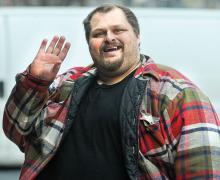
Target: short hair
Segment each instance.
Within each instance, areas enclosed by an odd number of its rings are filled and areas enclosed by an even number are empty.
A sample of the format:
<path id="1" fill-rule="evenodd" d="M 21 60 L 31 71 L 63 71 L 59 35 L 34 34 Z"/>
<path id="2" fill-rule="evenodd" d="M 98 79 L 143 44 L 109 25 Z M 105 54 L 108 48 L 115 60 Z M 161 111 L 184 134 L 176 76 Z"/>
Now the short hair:
<path id="1" fill-rule="evenodd" d="M 104 4 L 96 8 L 91 12 L 88 15 L 84 20 L 83 22 L 84 26 L 85 34 L 87 42 L 89 42 L 89 38 L 91 30 L 91 24 L 90 22 L 94 14 L 99 13 L 106 13 L 116 8 L 117 8 L 121 9 L 123 13 L 124 13 L 127 20 L 132 27 L 134 32 L 137 36 L 140 34 L 140 30 L 139 25 L 137 18 L 133 12 L 128 8 L 120 5 L 114 4 Z"/>

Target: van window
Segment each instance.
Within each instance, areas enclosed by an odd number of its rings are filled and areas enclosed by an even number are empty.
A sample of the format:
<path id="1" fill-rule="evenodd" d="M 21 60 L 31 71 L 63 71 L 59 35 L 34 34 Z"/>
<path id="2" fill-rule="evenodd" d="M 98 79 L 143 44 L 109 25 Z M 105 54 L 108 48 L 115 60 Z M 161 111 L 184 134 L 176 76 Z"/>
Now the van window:
<path id="1" fill-rule="evenodd" d="M 4 82 L 2 81 L 0 81 L 0 98 L 3 98 L 4 96 Z"/>

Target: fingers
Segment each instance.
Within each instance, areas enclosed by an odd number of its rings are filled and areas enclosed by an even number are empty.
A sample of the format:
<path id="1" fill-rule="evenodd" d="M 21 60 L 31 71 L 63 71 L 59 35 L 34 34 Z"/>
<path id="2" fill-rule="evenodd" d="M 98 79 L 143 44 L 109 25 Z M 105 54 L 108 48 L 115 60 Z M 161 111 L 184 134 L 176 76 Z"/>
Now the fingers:
<path id="1" fill-rule="evenodd" d="M 63 36 L 62 35 L 59 39 L 59 40 L 56 45 L 56 48 L 55 46 L 52 52 L 53 54 L 58 55 L 60 52 L 63 46 L 65 41 L 65 37 Z"/>
<path id="2" fill-rule="evenodd" d="M 62 62 L 64 60 L 70 48 L 71 44 L 68 42 L 66 42 L 62 50 L 59 54 L 58 56 L 61 60 Z"/>
<path id="3" fill-rule="evenodd" d="M 64 60 L 64 58 L 66 57 L 66 53 L 67 54 L 70 47 L 70 43 L 66 42 L 65 44 L 65 38 L 64 36 L 58 37 L 59 36 L 54 36 L 48 47 L 46 51 L 46 53 L 48 53 L 56 55 L 62 59 L 60 60 Z M 41 48 L 43 49 L 44 47 L 44 51 L 46 45 Z"/>
<path id="4" fill-rule="evenodd" d="M 46 48 L 48 40 L 46 39 L 43 40 L 40 46 L 40 48 L 38 54 L 44 53 L 48 54 L 55 55 L 62 61 L 64 60 L 70 48 L 71 44 L 69 42 L 65 42 L 65 38 L 64 36 L 58 37 L 60 36 L 54 36 L 50 43 L 48 47 Z"/>
<path id="5" fill-rule="evenodd" d="M 47 39 L 43 39 L 43 41 L 41 43 L 40 47 L 39 52 L 45 52 L 46 47 L 48 39 L 47 41 Z"/>
<path id="6" fill-rule="evenodd" d="M 52 53 L 56 45 L 58 40 L 59 40 L 59 37 L 58 36 L 54 36 L 48 47 L 46 51 L 46 53 Z"/>

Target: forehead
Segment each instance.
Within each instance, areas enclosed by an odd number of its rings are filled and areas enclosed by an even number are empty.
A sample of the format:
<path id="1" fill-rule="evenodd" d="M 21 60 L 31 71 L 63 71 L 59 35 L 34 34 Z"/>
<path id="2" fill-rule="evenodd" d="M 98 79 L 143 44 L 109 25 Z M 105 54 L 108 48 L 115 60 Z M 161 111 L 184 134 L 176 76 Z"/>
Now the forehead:
<path id="1" fill-rule="evenodd" d="M 95 13 L 91 19 L 90 23 L 91 25 L 91 29 L 93 30 L 97 28 L 104 28 L 109 26 L 122 25 L 130 25 L 124 13 L 121 9 L 117 8 L 115 8 L 105 13 L 99 12 Z"/>

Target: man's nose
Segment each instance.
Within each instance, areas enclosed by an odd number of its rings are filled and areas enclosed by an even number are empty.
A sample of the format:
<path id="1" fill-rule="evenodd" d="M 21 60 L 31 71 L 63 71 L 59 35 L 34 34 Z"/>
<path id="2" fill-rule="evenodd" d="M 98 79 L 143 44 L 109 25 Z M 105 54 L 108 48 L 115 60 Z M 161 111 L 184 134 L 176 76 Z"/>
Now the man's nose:
<path id="1" fill-rule="evenodd" d="M 106 41 L 108 42 L 112 42 L 116 40 L 114 33 L 113 33 L 109 31 L 106 33 Z"/>

